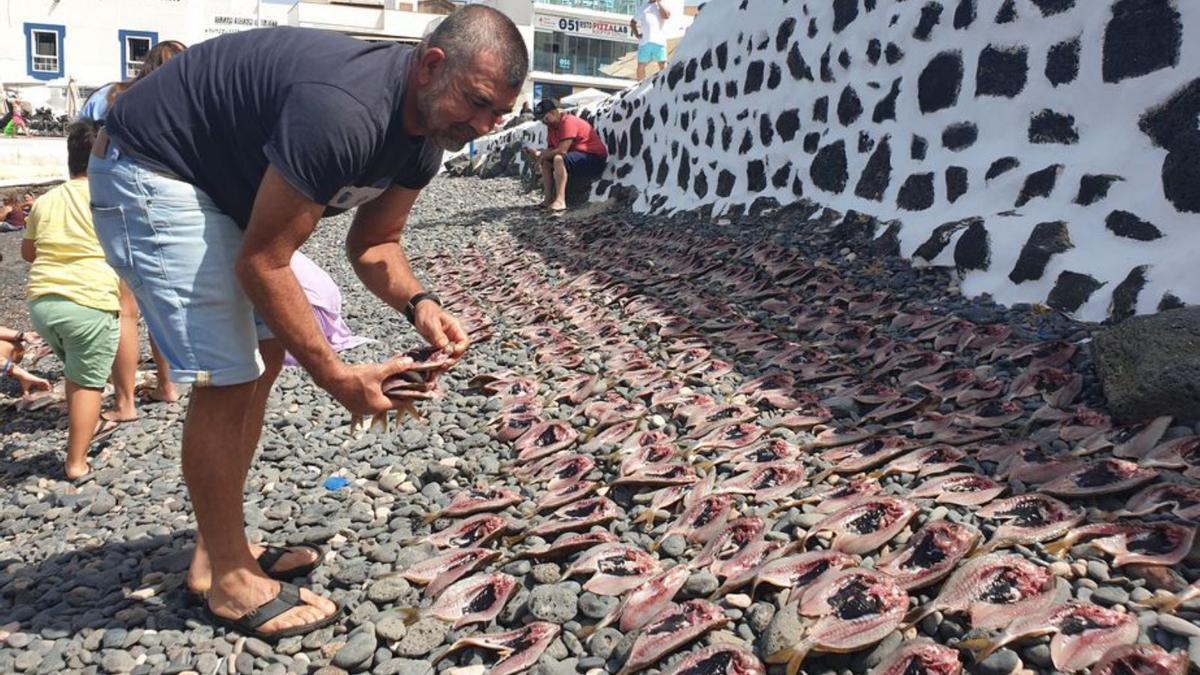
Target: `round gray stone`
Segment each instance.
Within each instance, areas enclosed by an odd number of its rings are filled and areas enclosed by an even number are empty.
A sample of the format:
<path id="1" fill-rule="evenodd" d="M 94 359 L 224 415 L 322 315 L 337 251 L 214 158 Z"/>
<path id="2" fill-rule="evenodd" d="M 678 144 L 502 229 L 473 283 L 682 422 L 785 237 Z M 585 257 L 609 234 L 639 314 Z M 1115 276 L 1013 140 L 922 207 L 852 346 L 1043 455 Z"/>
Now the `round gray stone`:
<path id="1" fill-rule="evenodd" d="M 541 620 L 558 624 L 562 624 L 574 618 L 578 610 L 578 596 L 569 588 L 562 584 L 536 586 L 531 590 L 527 602 L 527 607 L 531 615 Z"/>
<path id="2" fill-rule="evenodd" d="M 354 632 L 343 646 L 334 655 L 331 662 L 334 666 L 348 670 L 353 670 L 359 667 L 370 667 L 368 662 L 373 655 L 378 644 L 374 628 L 368 624 L 361 629 Z"/>
<path id="3" fill-rule="evenodd" d="M 382 640 L 391 641 L 396 641 L 402 639 L 407 632 L 407 626 L 403 616 L 398 610 L 390 610 L 383 613 L 376 619 L 375 628 L 377 636 Z"/>
<path id="4" fill-rule="evenodd" d="M 683 591 L 691 597 L 705 597 L 715 592 L 719 586 L 719 581 L 715 576 L 707 572 L 698 572 L 691 575 L 684 584 Z"/>
<path id="5" fill-rule="evenodd" d="M 443 642 L 449 630 L 448 626 L 439 620 L 426 618 L 408 627 L 405 635 L 392 649 L 393 653 L 399 656 L 415 657 L 427 654 Z"/>

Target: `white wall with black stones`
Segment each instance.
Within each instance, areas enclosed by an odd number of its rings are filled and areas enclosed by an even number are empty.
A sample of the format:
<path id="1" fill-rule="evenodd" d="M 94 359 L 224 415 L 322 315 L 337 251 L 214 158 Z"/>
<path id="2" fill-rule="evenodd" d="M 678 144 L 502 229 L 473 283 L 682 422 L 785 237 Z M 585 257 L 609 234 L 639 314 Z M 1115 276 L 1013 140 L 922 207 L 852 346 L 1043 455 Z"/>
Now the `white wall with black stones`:
<path id="1" fill-rule="evenodd" d="M 917 263 L 957 267 L 965 294 L 989 293 L 1000 303 L 1039 302 L 1088 320 L 1114 319 L 1200 301 L 1200 10 L 1196 0 L 716 0 L 707 4 L 675 53 L 671 68 L 592 111 L 611 154 L 610 166 L 595 190 L 602 198 L 618 183 L 636 188 L 635 210 L 661 213 L 708 208 L 715 216 L 769 197 L 785 205 L 803 197 L 842 212 L 854 210 L 877 218 L 899 235 L 900 253 Z M 534 123 L 489 141 L 493 146 L 518 139 L 544 142 L 541 125 Z"/>

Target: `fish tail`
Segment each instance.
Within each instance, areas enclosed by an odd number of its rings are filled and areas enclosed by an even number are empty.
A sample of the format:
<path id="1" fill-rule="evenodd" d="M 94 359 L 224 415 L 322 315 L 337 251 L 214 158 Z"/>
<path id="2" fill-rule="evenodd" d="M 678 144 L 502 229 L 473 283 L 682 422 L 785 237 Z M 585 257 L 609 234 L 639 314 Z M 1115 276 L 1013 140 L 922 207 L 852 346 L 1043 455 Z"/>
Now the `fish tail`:
<path id="1" fill-rule="evenodd" d="M 977 548 L 967 556 L 968 559 L 972 559 L 984 556 L 992 552 L 996 547 L 995 542 L 989 542 Z"/>
<path id="2" fill-rule="evenodd" d="M 666 537 L 658 540 L 653 543 L 650 548 L 650 553 L 655 553 L 660 548 L 662 544 Z"/>
<path id="3" fill-rule="evenodd" d="M 810 483 L 814 485 L 821 483 L 834 473 L 834 469 L 831 467 L 824 470 L 815 476 L 814 476 Z"/>
<path id="4" fill-rule="evenodd" d="M 349 428 L 351 435 L 357 435 L 361 430 L 363 423 L 363 418 L 361 415 L 353 414 L 350 418 Z"/>
<path id="5" fill-rule="evenodd" d="M 523 533 L 512 536 L 503 538 L 504 545 L 510 547 L 526 539 L 528 535 Z"/>
<path id="6" fill-rule="evenodd" d="M 1073 543 L 1069 537 L 1064 537 L 1057 541 L 1047 543 L 1042 545 L 1043 549 L 1047 554 L 1057 558 L 1062 558 Z"/>
<path id="7" fill-rule="evenodd" d="M 647 531 L 653 529 L 656 519 L 655 513 L 653 508 L 647 507 L 647 509 L 637 516 L 634 520 L 634 524 L 637 525 L 644 526 Z"/>
<path id="8" fill-rule="evenodd" d="M 886 471 L 879 469 L 871 472 L 866 475 L 866 478 L 873 480 L 877 480 L 881 478 L 885 475 Z"/>
<path id="9" fill-rule="evenodd" d="M 1156 596 L 1137 603 L 1135 604 L 1154 609 L 1161 613 L 1169 614 L 1173 614 L 1184 601 L 1182 594 L 1165 596 Z"/>
<path id="10" fill-rule="evenodd" d="M 905 615 L 901 628 L 906 630 L 910 627 L 914 626 L 927 616 L 933 613 L 934 609 L 928 606 L 924 606 L 915 608 Z"/>
<path id="11" fill-rule="evenodd" d="M 792 650 L 786 666 L 786 671 L 787 675 L 796 675 L 800 672 L 801 666 L 809 651 L 809 648 L 805 642 Z"/>
<path id="12" fill-rule="evenodd" d="M 974 653 L 976 663 L 980 662 L 984 660 L 998 649 L 1000 645 L 999 642 L 983 637 L 978 637 L 961 641 L 955 644 L 955 648 L 967 650 Z"/>
<path id="13" fill-rule="evenodd" d="M 386 411 L 381 413 L 378 413 L 372 416 L 372 418 L 369 429 L 373 432 L 375 431 L 376 427 L 379 427 L 382 433 L 386 433 L 388 428 L 388 415 Z"/>
<path id="14" fill-rule="evenodd" d="M 423 525 L 429 525 L 437 520 L 442 517 L 442 511 L 438 511 L 424 516 L 423 515 L 422 522 Z"/>
<path id="15" fill-rule="evenodd" d="M 702 471 L 707 474 L 710 471 L 715 467 L 715 462 L 710 460 L 706 460 L 695 464 L 697 470 Z"/>
<path id="16" fill-rule="evenodd" d="M 420 610 L 415 608 L 399 608 L 394 611 L 402 618 L 405 625 L 411 625 L 417 622 L 420 618 Z"/>

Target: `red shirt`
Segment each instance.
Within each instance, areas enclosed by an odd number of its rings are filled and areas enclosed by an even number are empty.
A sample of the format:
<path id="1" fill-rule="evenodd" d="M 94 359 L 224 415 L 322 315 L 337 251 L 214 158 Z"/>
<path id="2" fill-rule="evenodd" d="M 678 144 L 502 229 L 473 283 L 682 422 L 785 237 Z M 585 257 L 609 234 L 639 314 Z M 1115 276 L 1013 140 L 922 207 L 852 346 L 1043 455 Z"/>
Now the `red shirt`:
<path id="1" fill-rule="evenodd" d="M 608 153 L 603 141 L 593 127 L 586 121 L 574 115 L 566 113 L 561 113 L 561 119 L 557 127 L 547 127 L 549 144 L 549 148 L 556 148 L 561 141 L 569 139 L 572 141 L 568 151 L 575 151 L 607 157 Z"/>

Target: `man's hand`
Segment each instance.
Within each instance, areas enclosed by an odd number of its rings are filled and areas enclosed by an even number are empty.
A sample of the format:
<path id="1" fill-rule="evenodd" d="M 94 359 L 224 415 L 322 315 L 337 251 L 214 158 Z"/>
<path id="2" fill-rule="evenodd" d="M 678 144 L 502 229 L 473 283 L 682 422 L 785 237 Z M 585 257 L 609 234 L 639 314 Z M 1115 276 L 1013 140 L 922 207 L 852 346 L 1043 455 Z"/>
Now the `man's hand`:
<path id="1" fill-rule="evenodd" d="M 414 310 L 414 326 L 430 345 L 437 349 L 446 350 L 453 362 L 460 358 L 470 344 L 469 338 L 458 320 L 433 301 L 425 301 L 418 304 Z"/>
<path id="2" fill-rule="evenodd" d="M 384 394 L 382 385 L 386 379 L 413 367 L 413 360 L 407 357 L 399 357 L 386 362 L 343 366 L 336 377 L 329 381 L 319 384 L 354 415 L 372 415 L 395 409 L 400 403 Z"/>

